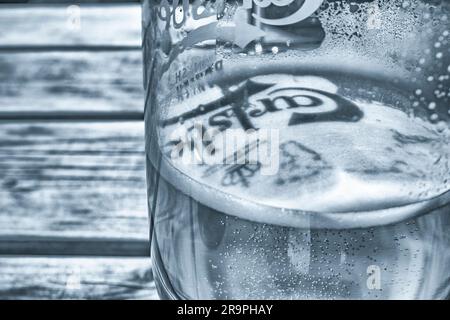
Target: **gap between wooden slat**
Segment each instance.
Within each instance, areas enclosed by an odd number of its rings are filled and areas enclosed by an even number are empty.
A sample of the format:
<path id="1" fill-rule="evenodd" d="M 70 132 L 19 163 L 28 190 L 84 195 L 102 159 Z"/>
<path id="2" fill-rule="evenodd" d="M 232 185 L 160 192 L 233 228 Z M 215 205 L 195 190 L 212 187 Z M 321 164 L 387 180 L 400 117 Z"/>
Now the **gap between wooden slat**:
<path id="1" fill-rule="evenodd" d="M 122 45 L 13 45 L 9 46 L 0 46 L 0 53 L 28 53 L 51 52 L 82 52 L 86 51 L 91 52 L 104 52 L 127 51 L 138 51 L 142 49 L 142 46 Z"/>
<path id="2" fill-rule="evenodd" d="M 51 237 L 39 236 L 27 236 L 16 235 L 12 236 L 0 236 L 0 256 L 4 255 L 13 256 L 68 256 L 66 257 L 81 256 L 112 257 L 148 257 L 150 252 L 149 242 L 144 240 L 126 239 L 88 238 Z"/>
<path id="3" fill-rule="evenodd" d="M 0 112 L 0 122 L 21 121 L 27 122 L 38 121 L 63 122 L 104 122 L 127 121 L 144 121 L 144 116 L 143 112 L 121 112 L 123 111 L 115 112 L 108 111 L 102 112 L 91 112 L 85 111 L 87 112 Z"/>
<path id="4" fill-rule="evenodd" d="M 106 4 L 111 3 L 115 4 L 119 3 L 139 3 L 142 1 L 140 0 L 3 0 L 0 4 L 0 5 L 7 4 L 80 4 L 91 3 L 98 4 L 96 3 L 102 4 Z"/>

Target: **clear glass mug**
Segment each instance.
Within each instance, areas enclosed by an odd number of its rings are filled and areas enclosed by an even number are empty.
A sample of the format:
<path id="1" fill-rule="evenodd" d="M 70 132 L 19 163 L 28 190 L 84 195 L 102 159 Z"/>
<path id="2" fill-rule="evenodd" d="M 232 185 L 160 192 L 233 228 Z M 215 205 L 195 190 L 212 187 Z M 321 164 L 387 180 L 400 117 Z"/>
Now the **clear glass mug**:
<path id="1" fill-rule="evenodd" d="M 146 99 L 145 111 L 148 191 L 153 263 L 158 292 L 163 299 L 447 299 L 450 291 L 450 103 L 450 0 L 426 0 L 252 0 L 145 0 L 143 4 L 143 33 Z"/>

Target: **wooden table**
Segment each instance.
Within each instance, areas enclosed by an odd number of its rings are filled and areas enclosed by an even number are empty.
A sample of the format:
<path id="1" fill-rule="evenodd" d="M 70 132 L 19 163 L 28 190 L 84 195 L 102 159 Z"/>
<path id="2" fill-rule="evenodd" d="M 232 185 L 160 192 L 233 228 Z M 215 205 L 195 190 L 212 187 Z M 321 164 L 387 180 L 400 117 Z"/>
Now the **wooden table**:
<path id="1" fill-rule="evenodd" d="M 135 3 L 107 5 L 82 4 L 79 19 L 73 16 L 76 8 L 67 9 L 68 5 L 0 5 L 0 299 L 98 298 L 105 299 L 157 299 L 152 278 L 148 244 L 148 226 L 145 181 L 145 158 L 144 151 L 142 70 L 140 6 Z"/>

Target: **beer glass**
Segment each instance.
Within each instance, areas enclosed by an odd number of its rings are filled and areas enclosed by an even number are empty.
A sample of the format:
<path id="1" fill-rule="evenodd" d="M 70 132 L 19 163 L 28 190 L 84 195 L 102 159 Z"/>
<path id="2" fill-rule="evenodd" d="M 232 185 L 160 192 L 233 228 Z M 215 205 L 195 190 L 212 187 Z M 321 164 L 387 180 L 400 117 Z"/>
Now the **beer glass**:
<path id="1" fill-rule="evenodd" d="M 450 291 L 450 56 L 450 0 L 144 0 L 143 5 L 143 30 L 147 175 L 152 259 L 158 292 L 161 298 L 176 299 L 447 299 Z"/>

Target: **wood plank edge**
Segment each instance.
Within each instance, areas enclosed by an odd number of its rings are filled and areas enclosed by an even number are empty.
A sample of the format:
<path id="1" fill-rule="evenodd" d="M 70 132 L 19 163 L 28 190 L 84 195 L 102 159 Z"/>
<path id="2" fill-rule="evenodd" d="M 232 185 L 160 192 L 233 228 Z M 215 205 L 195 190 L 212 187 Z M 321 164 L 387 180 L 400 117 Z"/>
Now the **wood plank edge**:
<path id="1" fill-rule="evenodd" d="M 83 112 L 28 112 L 19 112 L 13 111 L 11 112 L 0 112 L 0 124 L 3 122 L 32 122 L 36 121 L 51 122 L 101 122 L 134 121 L 144 121 L 144 112 L 124 112 L 120 111 L 114 112 L 110 111 L 98 112 L 91 111 Z"/>
<path id="2" fill-rule="evenodd" d="M 96 257 L 149 257 L 150 249 L 150 245 L 148 240 L 132 239 L 96 238 L 58 237 L 19 235 L 8 235 L 6 236 L 0 236 L 0 256 L 52 256 L 73 257 L 77 256 Z"/>

